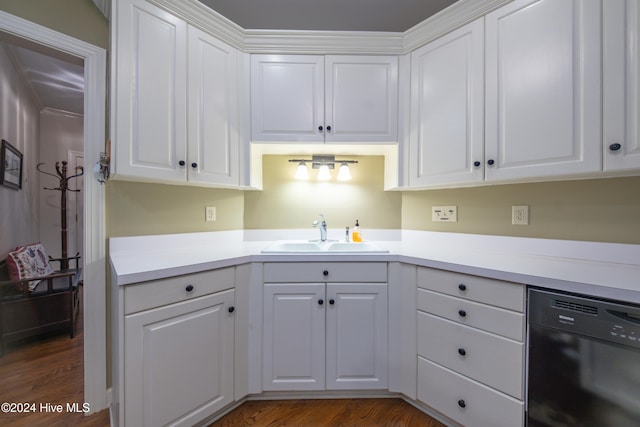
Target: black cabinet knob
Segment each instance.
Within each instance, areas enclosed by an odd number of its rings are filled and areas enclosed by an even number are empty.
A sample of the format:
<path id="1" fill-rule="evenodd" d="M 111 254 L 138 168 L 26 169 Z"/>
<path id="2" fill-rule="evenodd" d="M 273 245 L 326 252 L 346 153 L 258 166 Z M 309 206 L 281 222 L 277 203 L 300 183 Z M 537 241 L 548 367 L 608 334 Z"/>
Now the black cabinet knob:
<path id="1" fill-rule="evenodd" d="M 466 350 L 463 348 L 459 348 L 458 350 L 458 354 L 462 356 L 466 356 Z"/>
<path id="2" fill-rule="evenodd" d="M 187 293 L 188 292 L 192 292 L 194 290 L 194 286 L 190 284 L 188 285 L 187 285 L 185 289 Z"/>
<path id="3" fill-rule="evenodd" d="M 235 307 L 234 306 L 230 306 L 229 308 L 228 306 L 228 311 L 229 313 L 233 313 L 235 311 Z"/>
<path id="4" fill-rule="evenodd" d="M 458 399 L 458 406 L 461 408 L 465 408 L 466 406 L 466 404 L 464 400 L 460 399 L 459 401 Z"/>
<path id="5" fill-rule="evenodd" d="M 617 151 L 621 149 L 621 144 L 617 143 L 612 143 L 614 144 L 610 144 L 609 147 L 610 151 Z"/>
<path id="6" fill-rule="evenodd" d="M 330 305 L 334 305 L 335 304 L 335 300 L 334 299 L 330 299 L 329 302 Z"/>
<path id="7" fill-rule="evenodd" d="M 331 126 L 327 126 L 326 128 L 327 132 L 331 132 Z"/>
<path id="8" fill-rule="evenodd" d="M 488 165 L 490 166 L 494 165 L 495 161 L 493 159 L 489 159 L 487 162 Z"/>
<path id="9" fill-rule="evenodd" d="M 476 161 L 473 163 L 474 167 L 478 167 L 482 164 L 481 163 L 480 161 Z"/>
<path id="10" fill-rule="evenodd" d="M 318 302 L 319 305 L 323 305 L 324 303 L 323 299 L 319 299 Z"/>
<path id="11" fill-rule="evenodd" d="M 193 162 L 192 164 L 191 162 L 191 167 L 195 169 L 198 166 L 197 163 Z"/>
<path id="12" fill-rule="evenodd" d="M 467 286 L 466 285 L 461 283 L 461 284 L 458 285 L 458 289 L 463 292 L 467 290 Z"/>
<path id="13" fill-rule="evenodd" d="M 467 314 L 466 311 L 461 309 L 461 310 L 458 311 L 459 316 L 462 317 L 466 317 Z"/>
<path id="14" fill-rule="evenodd" d="M 185 165 L 185 161 L 183 160 L 181 160 L 178 162 L 180 166 L 184 166 Z"/>
<path id="15" fill-rule="evenodd" d="M 323 130 L 323 126 L 319 126 L 318 129 L 321 133 Z"/>
<path id="16" fill-rule="evenodd" d="M 324 269 L 323 274 L 325 277 L 329 275 L 329 273 L 326 269 L 325 271 Z"/>

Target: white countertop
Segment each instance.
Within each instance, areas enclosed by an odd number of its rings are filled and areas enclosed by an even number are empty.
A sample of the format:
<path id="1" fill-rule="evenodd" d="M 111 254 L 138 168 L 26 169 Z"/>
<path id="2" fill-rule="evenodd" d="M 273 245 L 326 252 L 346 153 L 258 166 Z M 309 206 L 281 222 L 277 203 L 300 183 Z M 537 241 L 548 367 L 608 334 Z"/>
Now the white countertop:
<path id="1" fill-rule="evenodd" d="M 152 280 L 252 262 L 319 261 L 331 262 L 348 261 L 371 261 L 402 262 L 544 287 L 588 294 L 596 296 L 640 303 L 640 245 L 587 242 L 403 230 L 367 230 L 366 238 L 390 253 L 379 254 L 265 254 L 260 252 L 275 240 L 312 239 L 317 237 L 314 230 L 249 230 L 110 238 L 110 259 L 113 273 L 112 282 L 117 286 Z M 340 238 L 339 230 L 330 230 L 329 238 Z"/>

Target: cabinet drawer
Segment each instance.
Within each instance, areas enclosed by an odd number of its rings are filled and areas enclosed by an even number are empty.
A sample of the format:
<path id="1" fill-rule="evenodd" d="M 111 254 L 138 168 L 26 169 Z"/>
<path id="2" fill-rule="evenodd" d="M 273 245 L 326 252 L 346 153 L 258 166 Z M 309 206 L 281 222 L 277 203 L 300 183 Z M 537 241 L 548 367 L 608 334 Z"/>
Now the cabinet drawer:
<path id="1" fill-rule="evenodd" d="M 194 298 L 232 288 L 235 286 L 235 278 L 234 267 L 221 269 L 186 275 L 132 285 L 126 285 L 124 291 L 124 306 L 125 314 L 128 314 Z"/>
<path id="2" fill-rule="evenodd" d="M 264 281 L 268 283 L 286 283 L 290 282 L 294 283 L 305 282 L 387 282 L 387 264 L 383 262 L 355 262 L 333 263 L 314 262 L 302 263 L 288 263 L 264 263 Z"/>
<path id="3" fill-rule="evenodd" d="M 519 399 L 523 399 L 524 357 L 524 344 L 491 334 L 418 311 L 418 354 L 430 360 Z"/>
<path id="4" fill-rule="evenodd" d="M 440 270 L 427 268 L 418 268 L 418 287 L 474 301 L 488 304 L 507 309 L 524 312 L 525 289 L 523 285 L 515 283 L 502 281 Z"/>
<path id="5" fill-rule="evenodd" d="M 452 371 L 419 357 L 418 362 L 418 380 L 417 395 L 418 399 L 446 416 L 463 425 L 468 426 L 519 427 L 524 426 L 524 403 L 494 390 Z"/>
<path id="6" fill-rule="evenodd" d="M 422 289 L 418 289 L 418 310 L 439 316 L 444 318 L 506 337 L 518 341 L 524 341 L 525 317 L 523 313 L 503 309 Z"/>

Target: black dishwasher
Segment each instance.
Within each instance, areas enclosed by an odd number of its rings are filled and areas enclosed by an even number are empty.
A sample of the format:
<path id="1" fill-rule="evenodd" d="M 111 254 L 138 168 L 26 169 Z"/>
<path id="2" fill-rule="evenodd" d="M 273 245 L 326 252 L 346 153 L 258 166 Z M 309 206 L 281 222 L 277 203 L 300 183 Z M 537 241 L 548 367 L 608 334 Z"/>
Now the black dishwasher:
<path id="1" fill-rule="evenodd" d="M 553 427 L 568 426 L 621 427 L 640 426 L 640 306 L 570 294 L 551 292 L 535 289 L 529 289 L 529 305 L 528 354 L 527 427 L 549 426 Z"/>

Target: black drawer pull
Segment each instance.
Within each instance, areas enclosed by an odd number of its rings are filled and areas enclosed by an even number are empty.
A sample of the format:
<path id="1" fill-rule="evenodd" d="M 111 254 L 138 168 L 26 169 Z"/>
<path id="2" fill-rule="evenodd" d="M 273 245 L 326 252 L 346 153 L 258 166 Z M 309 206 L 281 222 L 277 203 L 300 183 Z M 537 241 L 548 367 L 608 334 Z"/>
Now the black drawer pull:
<path id="1" fill-rule="evenodd" d="M 186 286 L 185 291 L 188 292 L 192 292 L 194 290 L 194 286 L 190 284 Z"/>
<path id="2" fill-rule="evenodd" d="M 458 351 L 459 355 L 464 356 L 466 356 L 466 350 L 463 348 L 459 348 Z"/>
<path id="3" fill-rule="evenodd" d="M 327 132 L 331 132 L 331 126 L 327 126 L 326 128 Z"/>
<path id="4" fill-rule="evenodd" d="M 318 129 L 321 133 L 323 130 L 323 126 L 319 126 Z"/>
<path id="5" fill-rule="evenodd" d="M 461 284 L 458 285 L 458 289 L 463 292 L 467 290 L 467 286 L 466 285 L 461 283 Z"/>
<path id="6" fill-rule="evenodd" d="M 459 401 L 458 399 L 458 406 L 461 408 L 465 408 L 466 406 L 466 404 L 464 400 L 460 399 Z"/>
<path id="7" fill-rule="evenodd" d="M 198 164 L 197 166 L 197 163 L 193 162 L 194 163 L 191 163 L 192 168 L 195 168 L 193 169 L 197 168 Z"/>
<path id="8" fill-rule="evenodd" d="M 489 166 L 493 166 L 495 162 L 493 159 L 489 159 L 487 162 L 487 163 Z"/>
<path id="9" fill-rule="evenodd" d="M 324 269 L 323 274 L 325 277 L 329 275 L 329 273 L 326 269 L 325 271 Z"/>
<path id="10" fill-rule="evenodd" d="M 478 167 L 482 164 L 481 163 L 480 161 L 476 161 L 473 163 L 474 167 Z"/>
<path id="11" fill-rule="evenodd" d="M 618 143 L 614 143 L 609 145 L 609 149 L 612 151 L 617 151 L 621 149 L 622 145 Z"/>
<path id="12" fill-rule="evenodd" d="M 319 299 L 318 302 L 319 305 L 323 305 L 324 303 L 323 299 Z"/>
<path id="13" fill-rule="evenodd" d="M 334 305 L 335 304 L 335 300 L 334 299 L 330 299 L 329 302 L 330 305 Z"/>
<path id="14" fill-rule="evenodd" d="M 230 313 L 233 313 L 235 311 L 235 307 L 234 306 L 230 306 L 228 309 L 229 314 Z"/>
<path id="15" fill-rule="evenodd" d="M 466 311 L 461 309 L 461 310 L 458 311 L 459 316 L 465 318 L 467 314 Z"/>
<path id="16" fill-rule="evenodd" d="M 184 166 L 185 165 L 185 161 L 183 160 L 181 160 L 178 162 L 180 166 Z"/>

